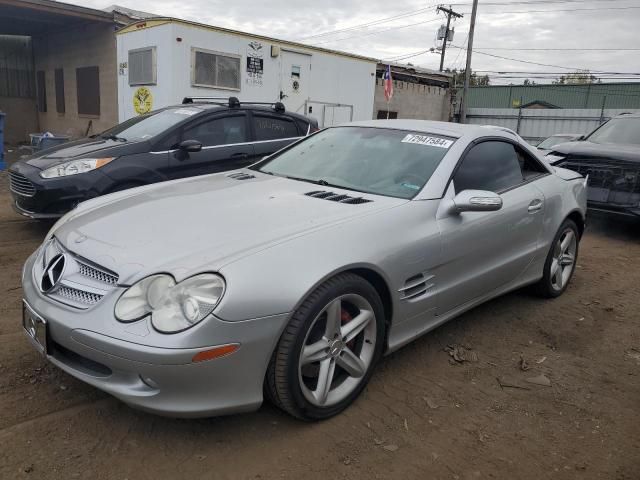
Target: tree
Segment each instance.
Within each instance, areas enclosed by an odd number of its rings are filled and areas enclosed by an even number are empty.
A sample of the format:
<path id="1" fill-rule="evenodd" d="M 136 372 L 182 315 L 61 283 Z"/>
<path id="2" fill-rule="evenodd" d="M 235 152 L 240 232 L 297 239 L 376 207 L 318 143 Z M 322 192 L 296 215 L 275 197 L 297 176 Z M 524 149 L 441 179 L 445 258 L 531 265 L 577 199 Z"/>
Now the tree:
<path id="1" fill-rule="evenodd" d="M 529 86 L 536 85 L 536 82 L 531 80 L 527 78 L 527 79 L 524 80 L 523 85 L 525 86 Z"/>
<path id="2" fill-rule="evenodd" d="M 488 75 L 478 75 L 472 71 L 469 82 L 470 86 L 486 86 L 490 85 L 490 80 Z M 464 83 L 465 71 L 464 69 L 459 71 L 456 69 L 452 70 L 448 68 L 444 72 L 453 74 L 453 86 L 462 86 Z"/>
<path id="3" fill-rule="evenodd" d="M 601 80 L 592 74 L 591 74 L 589 70 L 584 70 L 582 71 L 578 71 L 564 75 L 562 75 L 552 82 L 552 84 L 558 84 L 562 85 L 567 84 L 580 84 L 578 85 L 586 84 L 601 83 Z"/>

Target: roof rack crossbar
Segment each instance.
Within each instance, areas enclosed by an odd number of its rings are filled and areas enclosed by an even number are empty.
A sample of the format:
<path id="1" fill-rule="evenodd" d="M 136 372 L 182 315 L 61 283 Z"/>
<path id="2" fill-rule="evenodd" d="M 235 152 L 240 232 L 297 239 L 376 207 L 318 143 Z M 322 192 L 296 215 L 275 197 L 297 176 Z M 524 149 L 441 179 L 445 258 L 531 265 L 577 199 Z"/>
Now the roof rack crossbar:
<path id="1" fill-rule="evenodd" d="M 231 108 L 236 108 L 242 105 L 268 105 L 273 107 L 275 111 L 281 112 L 285 112 L 285 105 L 281 102 L 240 102 L 237 97 L 218 97 L 196 96 L 183 97 L 182 104 L 190 104 L 195 102 L 193 101 L 202 101 L 222 105 L 227 105 Z"/>

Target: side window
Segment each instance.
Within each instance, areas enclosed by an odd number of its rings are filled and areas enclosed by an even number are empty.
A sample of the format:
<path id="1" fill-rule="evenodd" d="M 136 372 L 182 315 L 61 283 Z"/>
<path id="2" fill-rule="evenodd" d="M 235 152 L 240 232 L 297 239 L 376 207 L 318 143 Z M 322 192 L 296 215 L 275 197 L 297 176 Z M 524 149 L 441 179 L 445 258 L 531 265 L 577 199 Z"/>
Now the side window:
<path id="1" fill-rule="evenodd" d="M 295 124 L 292 120 L 286 117 L 277 117 L 255 114 L 254 112 L 253 119 L 256 138 L 256 141 L 261 141 L 285 138 L 297 137 L 299 134 Z"/>
<path id="2" fill-rule="evenodd" d="M 547 173 L 547 170 L 538 162 L 531 158 L 531 156 L 524 152 L 519 149 L 517 149 L 518 160 L 519 162 L 523 177 L 526 180 L 539 176 L 539 175 Z"/>
<path id="3" fill-rule="evenodd" d="M 212 146 L 247 142 L 248 138 L 246 124 L 246 117 L 243 115 L 223 117 L 215 118 L 185 129 L 182 136 L 183 140 L 198 140 L 205 146 Z"/>
<path id="4" fill-rule="evenodd" d="M 487 141 L 476 145 L 469 150 L 455 174 L 453 179 L 456 192 L 460 192 L 468 189 L 485 190 L 495 192 L 500 192 L 524 182 L 517 153 L 513 145 L 507 142 L 493 141 Z"/>

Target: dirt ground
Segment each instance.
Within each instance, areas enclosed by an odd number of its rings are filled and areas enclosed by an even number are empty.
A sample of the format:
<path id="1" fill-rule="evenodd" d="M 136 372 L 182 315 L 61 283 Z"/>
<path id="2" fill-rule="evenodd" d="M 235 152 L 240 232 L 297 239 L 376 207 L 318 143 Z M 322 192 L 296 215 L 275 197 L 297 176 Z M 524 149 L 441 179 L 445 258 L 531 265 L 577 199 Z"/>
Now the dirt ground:
<path id="1" fill-rule="evenodd" d="M 549 302 L 518 291 L 481 306 L 384 359 L 363 395 L 344 414 L 323 423 L 309 424 L 294 420 L 267 404 L 254 414 L 199 420 L 174 420 L 142 413 L 48 365 L 30 346 L 20 328 L 21 306 L 20 272 L 24 261 L 44 237 L 48 227 L 19 217 L 10 211 L 5 174 L 0 173 L 0 478 L 65 479 L 218 479 L 327 478 L 374 479 L 401 478 L 440 479 L 640 479 L 640 225 L 593 217 L 581 245 L 579 264 L 573 282 L 564 296 Z M 456 363 L 444 348 L 454 344 L 471 349 L 470 362 Z M 544 374 L 551 386 L 534 385 L 526 380 Z M 521 367 L 521 358 L 529 366 L 525 372 Z"/>

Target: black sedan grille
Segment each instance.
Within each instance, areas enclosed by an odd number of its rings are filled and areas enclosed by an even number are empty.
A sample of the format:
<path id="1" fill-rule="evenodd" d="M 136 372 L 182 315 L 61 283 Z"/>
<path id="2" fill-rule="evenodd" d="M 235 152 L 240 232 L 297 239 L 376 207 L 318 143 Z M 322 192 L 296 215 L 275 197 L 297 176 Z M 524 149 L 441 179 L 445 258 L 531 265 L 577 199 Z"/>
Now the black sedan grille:
<path id="1" fill-rule="evenodd" d="M 15 193 L 19 195 L 30 197 L 34 196 L 36 192 L 33 184 L 24 175 L 14 172 L 9 171 L 9 182 L 10 190 Z"/>

